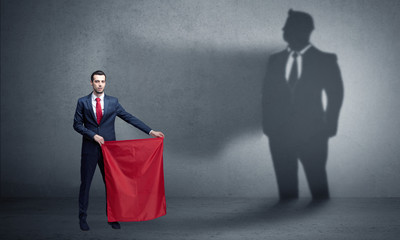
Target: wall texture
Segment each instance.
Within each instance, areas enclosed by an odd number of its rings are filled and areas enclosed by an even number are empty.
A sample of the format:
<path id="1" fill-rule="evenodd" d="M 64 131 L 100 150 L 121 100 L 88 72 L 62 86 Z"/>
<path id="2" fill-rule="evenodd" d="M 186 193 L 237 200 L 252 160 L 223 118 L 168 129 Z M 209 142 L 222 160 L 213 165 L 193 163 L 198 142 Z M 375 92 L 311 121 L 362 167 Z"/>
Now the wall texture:
<path id="1" fill-rule="evenodd" d="M 1 7 L 1 197 L 77 196 L 79 184 L 80 150 L 81 136 L 71 128 L 77 99 L 90 93 L 89 75 L 95 70 L 102 69 L 107 73 L 107 94 L 118 97 L 125 109 L 141 119 L 155 129 L 162 130 L 166 135 L 164 159 L 167 196 L 228 196 L 277 197 L 275 177 L 269 151 L 267 137 L 263 135 L 261 124 L 261 89 L 269 55 L 286 47 L 281 32 L 289 8 L 309 12 L 314 18 L 316 27 L 311 40 L 321 50 L 337 53 L 345 86 L 345 97 L 340 119 L 338 136 L 330 140 L 327 170 L 332 197 L 400 197 L 400 140 L 399 116 L 400 112 L 399 90 L 400 34 L 398 30 L 400 4 L 396 1 L 329 1 L 325 0 L 283 1 L 171 1 L 80 1 L 76 0 L 54 1 L 2 0 Z M 118 119 L 117 124 L 117 139 L 146 138 L 144 134 Z M 93 183 L 92 194 L 101 196 L 105 191 L 98 171 Z M 299 171 L 301 196 L 310 196 L 303 174 Z"/>

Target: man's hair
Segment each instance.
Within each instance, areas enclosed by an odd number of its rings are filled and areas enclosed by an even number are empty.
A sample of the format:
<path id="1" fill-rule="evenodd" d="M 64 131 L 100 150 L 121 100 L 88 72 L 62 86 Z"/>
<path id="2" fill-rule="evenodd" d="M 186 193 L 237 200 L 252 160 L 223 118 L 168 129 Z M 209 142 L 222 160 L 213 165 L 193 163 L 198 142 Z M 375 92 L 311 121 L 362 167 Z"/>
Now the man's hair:
<path id="1" fill-rule="evenodd" d="M 96 70 L 98 71 L 93 72 L 91 76 L 91 80 L 93 83 L 94 77 L 93 79 L 94 75 L 104 75 L 106 78 L 106 74 L 102 71 L 100 70 Z"/>
<path id="2" fill-rule="evenodd" d="M 288 18 L 284 28 L 288 27 L 289 26 L 294 26 L 299 29 L 309 32 L 311 32 L 314 28 L 314 24 L 313 19 L 311 15 L 307 13 L 299 11 L 295 11 L 291 9 L 290 9 L 288 13 Z"/>

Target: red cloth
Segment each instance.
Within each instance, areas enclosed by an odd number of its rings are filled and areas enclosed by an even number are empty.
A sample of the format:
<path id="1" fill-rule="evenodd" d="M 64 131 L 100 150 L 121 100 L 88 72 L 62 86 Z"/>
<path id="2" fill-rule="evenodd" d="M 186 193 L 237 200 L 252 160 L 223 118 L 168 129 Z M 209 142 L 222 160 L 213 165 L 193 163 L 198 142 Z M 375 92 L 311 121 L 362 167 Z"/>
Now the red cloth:
<path id="1" fill-rule="evenodd" d="M 102 145 L 102 149 L 104 161 L 107 201 L 107 213 L 109 222 L 122 221 L 145 221 L 160 217 L 166 214 L 166 205 L 164 184 L 163 161 L 163 138 L 151 138 L 147 139 L 117 141 L 107 141 Z"/>

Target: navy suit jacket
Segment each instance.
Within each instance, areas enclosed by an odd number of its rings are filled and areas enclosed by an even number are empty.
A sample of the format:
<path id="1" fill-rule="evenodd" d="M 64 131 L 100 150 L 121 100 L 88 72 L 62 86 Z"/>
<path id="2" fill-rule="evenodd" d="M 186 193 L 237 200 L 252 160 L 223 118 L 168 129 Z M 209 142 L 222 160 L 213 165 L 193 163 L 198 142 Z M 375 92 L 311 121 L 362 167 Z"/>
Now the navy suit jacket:
<path id="1" fill-rule="evenodd" d="M 76 111 L 74 117 L 74 121 L 73 128 L 83 136 L 82 145 L 82 157 L 97 156 L 100 149 L 99 144 L 92 138 L 97 134 L 103 137 L 105 141 L 112 141 L 116 140 L 115 133 L 115 118 L 118 116 L 125 121 L 141 130 L 147 134 L 151 131 L 151 128 L 140 120 L 124 110 L 124 109 L 119 103 L 117 98 L 108 95 L 104 95 L 104 113 L 100 124 L 97 123 L 97 120 L 93 111 L 91 95 L 83 97 L 78 100 Z"/>

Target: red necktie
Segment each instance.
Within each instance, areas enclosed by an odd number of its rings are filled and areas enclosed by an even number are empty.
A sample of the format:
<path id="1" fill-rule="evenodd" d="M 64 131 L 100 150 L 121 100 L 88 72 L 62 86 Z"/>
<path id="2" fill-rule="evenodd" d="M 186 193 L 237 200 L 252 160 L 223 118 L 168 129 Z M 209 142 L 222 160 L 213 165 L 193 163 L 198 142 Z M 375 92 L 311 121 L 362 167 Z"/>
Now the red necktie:
<path id="1" fill-rule="evenodd" d="M 100 98 L 96 98 L 96 111 L 97 121 L 99 125 L 100 123 L 100 122 L 102 118 L 102 110 L 100 100 L 101 100 Z"/>

